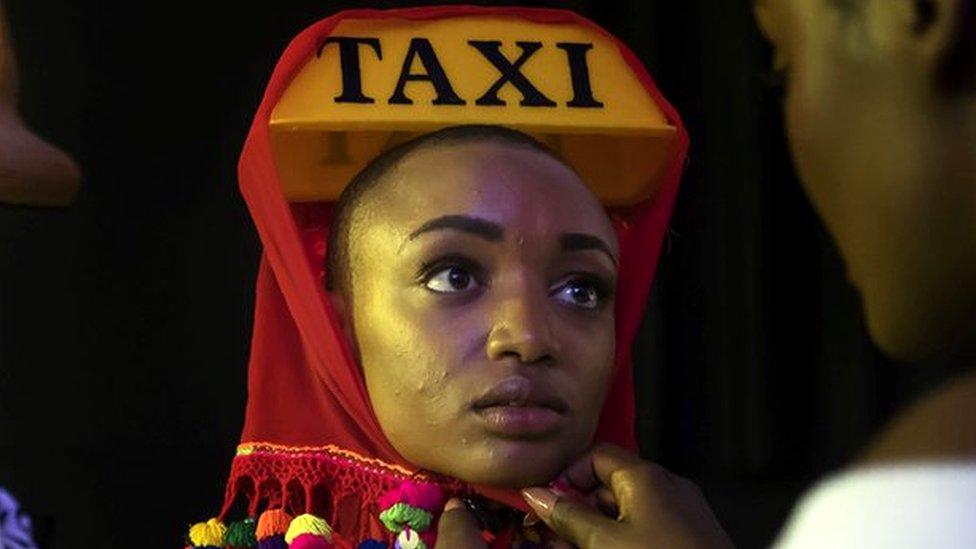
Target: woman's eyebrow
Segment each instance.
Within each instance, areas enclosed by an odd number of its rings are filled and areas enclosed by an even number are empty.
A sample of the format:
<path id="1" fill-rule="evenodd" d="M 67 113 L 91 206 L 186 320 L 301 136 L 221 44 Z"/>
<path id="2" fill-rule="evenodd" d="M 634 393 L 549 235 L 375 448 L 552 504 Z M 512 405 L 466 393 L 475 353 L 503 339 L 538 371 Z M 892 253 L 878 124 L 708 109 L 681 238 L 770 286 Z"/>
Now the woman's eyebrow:
<path id="1" fill-rule="evenodd" d="M 611 261 L 616 266 L 618 262 L 613 253 L 609 245 L 602 239 L 593 235 L 584 233 L 565 233 L 559 236 L 560 245 L 563 251 L 570 251 L 593 250 L 603 252 Z"/>
<path id="2" fill-rule="evenodd" d="M 501 242 L 504 237 L 504 229 L 496 223 L 480 218 L 462 215 L 444 215 L 427 221 L 409 234 L 408 240 L 412 240 L 424 233 L 448 229 L 462 231 L 482 238 L 491 242 Z M 574 251 L 595 250 L 604 253 L 615 266 L 617 261 L 609 245 L 599 237 L 585 233 L 564 233 L 559 236 L 560 245 L 563 251 Z"/>
<path id="3" fill-rule="evenodd" d="M 496 223 L 480 218 L 462 215 L 445 215 L 428 221 L 409 234 L 408 240 L 412 240 L 424 233 L 438 230 L 451 229 L 468 233 L 482 238 L 492 242 L 499 242 L 503 240 L 504 232 L 502 227 Z"/>

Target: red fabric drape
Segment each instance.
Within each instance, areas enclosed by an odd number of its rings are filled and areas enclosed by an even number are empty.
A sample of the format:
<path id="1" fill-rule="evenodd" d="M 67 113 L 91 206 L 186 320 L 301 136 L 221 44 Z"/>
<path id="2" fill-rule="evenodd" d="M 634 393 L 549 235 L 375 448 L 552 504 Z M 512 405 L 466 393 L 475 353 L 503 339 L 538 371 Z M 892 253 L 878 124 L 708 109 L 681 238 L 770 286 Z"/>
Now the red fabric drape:
<path id="1" fill-rule="evenodd" d="M 541 23 L 582 25 L 609 36 L 604 30 L 581 16 L 562 10 L 457 6 L 388 10 L 349 10 L 318 22 L 297 35 L 280 58 L 253 121 L 239 163 L 239 184 L 265 248 L 258 283 L 248 387 L 249 393 L 242 443 L 268 443 L 290 447 L 337 446 L 363 456 L 412 470 L 385 438 L 370 405 L 363 379 L 342 334 L 339 323 L 324 294 L 322 264 L 330 210 L 329 204 L 288 204 L 281 192 L 269 138 L 270 113 L 290 82 L 340 20 L 347 18 L 399 18 L 416 20 L 476 15 L 513 17 Z M 684 164 L 688 138 L 677 112 L 667 103 L 636 56 L 618 41 L 621 53 L 647 91 L 678 131 L 661 187 L 653 199 L 630 209 L 611 212 L 619 237 L 621 253 L 616 323 L 618 345 L 615 375 L 595 439 L 636 449 L 630 348 L 641 321 Z M 252 498 L 252 512 L 259 501 L 280 502 L 282 489 L 288 494 L 289 471 L 273 473 L 278 485 L 273 487 L 254 477 L 253 456 L 237 456 L 223 514 L 242 493 Z M 516 492 L 472 488 L 509 505 L 521 507 L 523 502 Z M 354 484 L 332 485 L 330 506 L 334 520 L 341 501 Z M 317 479 L 296 478 L 311 501 Z M 369 529 L 363 526 L 353 537 Z"/>

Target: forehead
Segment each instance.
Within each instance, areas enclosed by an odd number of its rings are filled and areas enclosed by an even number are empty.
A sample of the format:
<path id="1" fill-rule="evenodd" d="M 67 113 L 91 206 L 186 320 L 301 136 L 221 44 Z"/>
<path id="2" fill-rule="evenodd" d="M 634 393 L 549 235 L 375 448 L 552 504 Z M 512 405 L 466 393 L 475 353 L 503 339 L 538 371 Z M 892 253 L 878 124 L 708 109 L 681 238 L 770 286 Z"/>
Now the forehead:
<path id="1" fill-rule="evenodd" d="M 370 200 L 375 206 L 373 222 L 381 216 L 391 229 L 407 234 L 425 221 L 443 215 L 467 215 L 492 221 L 519 232 L 588 232 L 613 240 L 612 227 L 600 203 L 575 173 L 567 166 L 543 152 L 525 146 L 493 141 L 482 141 L 422 147 L 407 156 L 387 174 Z"/>

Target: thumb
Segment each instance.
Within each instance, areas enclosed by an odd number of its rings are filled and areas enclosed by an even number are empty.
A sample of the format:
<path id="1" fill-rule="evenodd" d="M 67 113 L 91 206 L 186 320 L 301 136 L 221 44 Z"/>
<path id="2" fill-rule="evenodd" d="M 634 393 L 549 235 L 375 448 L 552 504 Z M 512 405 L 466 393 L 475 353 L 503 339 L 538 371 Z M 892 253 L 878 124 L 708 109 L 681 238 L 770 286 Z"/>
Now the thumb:
<path id="1" fill-rule="evenodd" d="M 438 523 L 436 549 L 487 549 L 487 545 L 482 538 L 480 528 L 475 518 L 458 498 L 452 498 L 447 503 Z"/>
<path id="2" fill-rule="evenodd" d="M 536 514 L 562 539 L 584 549 L 597 547 L 596 540 L 611 538 L 614 526 L 619 526 L 616 522 L 602 515 L 596 510 L 581 502 L 558 496 L 555 492 L 546 488 L 529 488 L 522 490 L 523 497 Z"/>

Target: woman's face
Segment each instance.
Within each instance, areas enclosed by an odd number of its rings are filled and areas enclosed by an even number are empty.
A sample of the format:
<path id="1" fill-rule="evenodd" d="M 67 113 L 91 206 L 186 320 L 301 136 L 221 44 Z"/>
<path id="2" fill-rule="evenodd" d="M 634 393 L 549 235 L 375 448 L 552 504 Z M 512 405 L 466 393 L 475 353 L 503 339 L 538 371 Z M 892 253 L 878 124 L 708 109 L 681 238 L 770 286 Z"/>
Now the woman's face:
<path id="1" fill-rule="evenodd" d="M 854 0 L 847 2 L 824 0 L 757 0 L 755 4 L 760 26 L 776 50 L 778 68 L 786 72 L 785 124 L 800 180 L 845 257 L 849 278 L 863 296 L 868 326 L 875 341 L 891 355 L 906 358 L 921 355 L 950 338 L 971 319 L 976 302 L 976 262 L 971 261 L 976 242 L 974 226 L 976 186 L 959 175 L 972 172 L 971 138 L 964 139 L 944 121 L 966 118 L 949 103 L 939 80 L 942 57 L 937 51 L 937 36 L 946 16 L 941 6 L 934 21 L 928 21 L 920 2 L 904 0 Z"/>
<path id="2" fill-rule="evenodd" d="M 497 141 L 424 146 L 408 155 L 368 193 L 351 217 L 349 247 L 350 302 L 347 309 L 371 402 L 385 435 L 402 456 L 417 466 L 471 482 L 517 488 L 547 482 L 590 444 L 611 377 L 615 341 L 613 305 L 617 271 L 617 245 L 614 231 L 600 204 L 570 169 L 538 151 Z"/>

